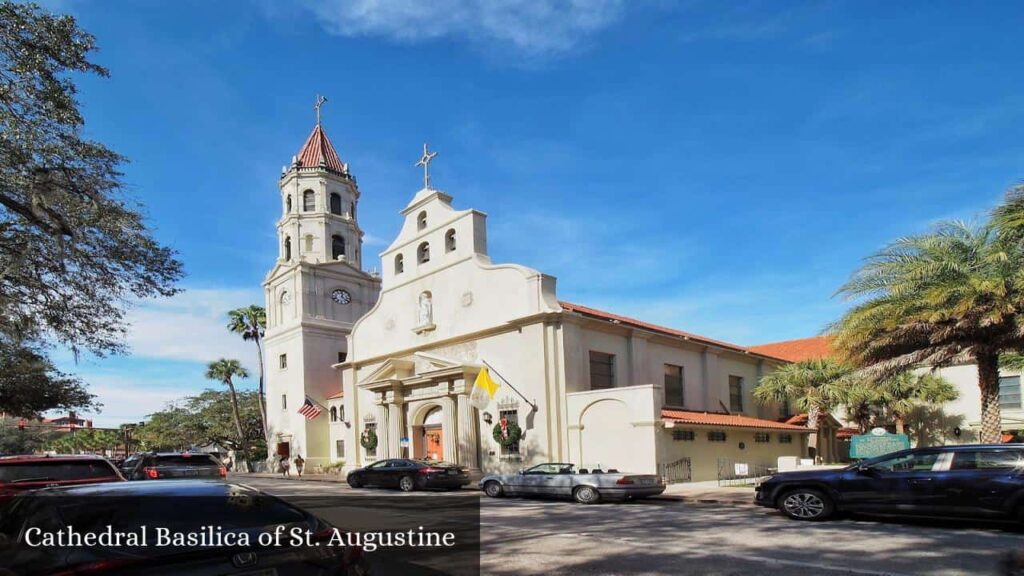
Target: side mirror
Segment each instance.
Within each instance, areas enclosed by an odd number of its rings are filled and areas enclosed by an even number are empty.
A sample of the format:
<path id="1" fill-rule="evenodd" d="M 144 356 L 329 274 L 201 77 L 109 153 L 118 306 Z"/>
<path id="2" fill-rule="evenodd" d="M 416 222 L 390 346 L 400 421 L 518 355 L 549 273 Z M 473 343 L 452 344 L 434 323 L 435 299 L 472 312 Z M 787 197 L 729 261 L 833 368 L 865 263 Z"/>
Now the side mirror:
<path id="1" fill-rule="evenodd" d="M 859 474 L 869 474 L 872 472 L 872 468 L 868 466 L 864 465 L 858 465 L 856 469 Z"/>

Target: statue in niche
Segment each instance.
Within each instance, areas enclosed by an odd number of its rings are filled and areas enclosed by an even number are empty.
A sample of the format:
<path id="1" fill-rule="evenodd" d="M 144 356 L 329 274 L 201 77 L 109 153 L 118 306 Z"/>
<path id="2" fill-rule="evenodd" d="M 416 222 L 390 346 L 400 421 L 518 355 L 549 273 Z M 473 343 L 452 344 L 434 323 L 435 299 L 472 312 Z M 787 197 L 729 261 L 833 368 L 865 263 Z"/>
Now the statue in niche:
<path id="1" fill-rule="evenodd" d="M 418 319 L 418 326 L 427 326 L 432 324 L 432 301 L 430 292 L 424 292 L 419 296 Z"/>

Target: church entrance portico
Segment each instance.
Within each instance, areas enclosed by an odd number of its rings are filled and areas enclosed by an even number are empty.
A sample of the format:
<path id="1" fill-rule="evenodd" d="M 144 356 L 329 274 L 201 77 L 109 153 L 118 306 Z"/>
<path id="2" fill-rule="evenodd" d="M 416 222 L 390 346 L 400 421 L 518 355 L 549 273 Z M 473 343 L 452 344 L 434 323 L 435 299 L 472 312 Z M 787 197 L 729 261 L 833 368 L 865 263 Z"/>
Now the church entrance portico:
<path id="1" fill-rule="evenodd" d="M 440 367 L 436 358 L 420 373 L 415 370 L 417 358 L 390 359 L 358 387 L 374 394 L 376 428 L 380 447 L 373 459 L 408 457 L 452 462 L 471 469 L 479 469 L 479 450 L 477 430 L 479 414 L 468 402 L 472 379 L 479 367 L 452 362 Z M 403 437 L 408 439 L 408 445 L 402 442 Z"/>

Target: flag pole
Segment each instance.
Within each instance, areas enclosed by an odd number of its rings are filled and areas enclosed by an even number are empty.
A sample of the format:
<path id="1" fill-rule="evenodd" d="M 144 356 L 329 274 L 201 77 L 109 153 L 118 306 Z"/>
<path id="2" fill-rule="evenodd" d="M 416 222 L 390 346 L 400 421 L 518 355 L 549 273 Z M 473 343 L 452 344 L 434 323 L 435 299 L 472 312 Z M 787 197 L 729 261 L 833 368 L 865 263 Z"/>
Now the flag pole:
<path id="1" fill-rule="evenodd" d="M 534 411 L 538 410 L 537 404 L 533 402 L 528 399 L 517 389 L 503 376 L 491 365 L 486 361 L 481 358 L 481 362 L 500 378 L 520 397 L 529 404 Z"/>

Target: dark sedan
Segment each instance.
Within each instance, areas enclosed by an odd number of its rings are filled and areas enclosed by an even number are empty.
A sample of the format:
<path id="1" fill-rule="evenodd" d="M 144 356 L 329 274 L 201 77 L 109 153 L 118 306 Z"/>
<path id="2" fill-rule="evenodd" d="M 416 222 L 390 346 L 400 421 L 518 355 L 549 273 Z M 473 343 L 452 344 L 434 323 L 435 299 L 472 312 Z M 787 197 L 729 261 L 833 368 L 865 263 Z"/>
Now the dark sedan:
<path id="1" fill-rule="evenodd" d="M 84 484 L 112 482 L 123 482 L 124 478 L 113 465 L 103 457 L 90 455 L 65 455 L 45 456 L 26 455 L 0 458 L 0 502 L 21 492 L 40 488 Z"/>
<path id="2" fill-rule="evenodd" d="M 471 480 L 466 469 L 447 462 L 406 459 L 388 459 L 375 462 L 363 468 L 352 471 L 347 476 L 347 483 L 354 488 L 369 486 L 396 488 L 407 492 L 419 489 L 458 489 L 469 484 Z"/>
<path id="3" fill-rule="evenodd" d="M 1003 444 L 999 445 L 962 445 L 905 450 L 865 461 L 840 469 L 786 472 L 771 476 L 756 488 L 755 503 L 764 506 L 779 509 L 789 517 L 800 520 L 824 520 L 840 510 L 888 515 L 913 515 L 1015 519 L 1024 522 L 1024 444 Z"/>
<path id="4" fill-rule="evenodd" d="M 319 518 L 279 499 L 246 486 L 216 481 L 176 481 L 127 482 L 42 490 L 19 495 L 0 510 L 0 565 L 22 576 L 49 574 L 117 574 L 155 576 L 187 573 L 193 576 L 240 574 L 251 576 L 317 575 L 348 576 L 365 574 L 365 559 L 360 549 L 321 545 L 333 534 L 334 528 Z M 280 529 L 285 535 L 296 529 L 312 536 L 304 545 L 289 545 L 286 537 L 280 547 L 260 538 Z M 196 535 L 196 541 L 172 541 L 161 545 L 160 529 L 174 535 Z M 100 545 L 72 541 L 72 532 L 82 539 L 95 534 Z M 68 538 L 68 542 L 47 543 L 46 534 Z"/>

